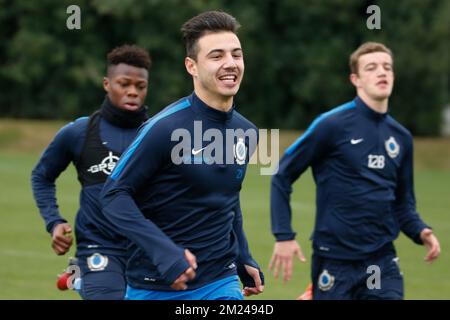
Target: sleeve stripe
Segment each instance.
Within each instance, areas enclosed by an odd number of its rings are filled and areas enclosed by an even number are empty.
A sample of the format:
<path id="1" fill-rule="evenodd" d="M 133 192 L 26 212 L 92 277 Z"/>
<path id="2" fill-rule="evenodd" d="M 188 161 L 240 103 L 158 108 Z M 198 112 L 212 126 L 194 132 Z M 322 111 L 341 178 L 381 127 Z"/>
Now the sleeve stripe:
<path id="1" fill-rule="evenodd" d="M 80 120 L 87 119 L 90 117 L 88 116 L 83 116 L 78 118 L 73 122 L 76 122 Z"/>
<path id="2" fill-rule="evenodd" d="M 156 123 L 162 119 L 188 107 L 192 104 L 190 102 L 187 98 L 178 104 L 177 104 L 156 116 L 150 119 L 148 123 L 143 127 L 139 134 L 121 157 L 110 177 L 114 180 L 116 180 L 122 171 L 126 164 L 145 136 L 148 132 Z"/>
<path id="3" fill-rule="evenodd" d="M 301 136 L 286 150 L 285 154 L 288 155 L 292 154 L 307 136 L 309 136 L 321 121 L 330 116 L 336 113 L 346 110 L 351 109 L 356 107 L 354 100 L 343 105 L 337 107 L 327 112 L 322 114 L 316 118 L 308 128 L 305 133 Z"/>

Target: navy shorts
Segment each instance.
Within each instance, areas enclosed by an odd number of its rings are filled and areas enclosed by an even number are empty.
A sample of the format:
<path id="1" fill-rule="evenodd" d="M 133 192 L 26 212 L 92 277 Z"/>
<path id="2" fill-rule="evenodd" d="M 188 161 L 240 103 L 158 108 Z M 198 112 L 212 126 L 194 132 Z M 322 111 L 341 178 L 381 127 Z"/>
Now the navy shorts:
<path id="1" fill-rule="evenodd" d="M 123 300 L 126 292 L 126 281 L 125 274 L 126 260 L 124 257 L 111 255 L 104 255 L 98 253 L 88 256 L 78 256 L 78 263 L 81 273 L 81 280 L 80 295 L 85 300 Z"/>
<path id="2" fill-rule="evenodd" d="M 381 299 L 398 300 L 403 299 L 404 294 L 403 281 L 403 277 L 399 268 L 398 259 L 394 251 L 389 251 L 373 255 L 371 258 L 363 260 L 339 260 L 313 255 L 312 262 L 313 299 L 322 300 L 356 300 Z"/>

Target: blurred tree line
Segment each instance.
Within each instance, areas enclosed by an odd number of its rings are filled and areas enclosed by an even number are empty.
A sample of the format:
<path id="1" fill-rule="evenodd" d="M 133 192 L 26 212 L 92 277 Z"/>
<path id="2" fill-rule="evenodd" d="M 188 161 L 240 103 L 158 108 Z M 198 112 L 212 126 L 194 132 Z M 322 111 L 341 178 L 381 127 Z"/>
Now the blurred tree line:
<path id="1" fill-rule="evenodd" d="M 261 127 L 304 129 L 318 114 L 351 99 L 355 93 L 348 79 L 348 58 L 352 51 L 364 41 L 382 41 L 394 50 L 396 79 L 394 91 L 390 104 L 392 114 L 415 134 L 434 135 L 439 133 L 442 109 L 449 101 L 449 40 L 450 0 L 409 0 L 387 1 L 335 0 L 121 0 L 54 0 L 26 1 L 0 0 L 0 117 L 54 118 L 72 119 L 89 114 L 98 107 L 103 98 L 102 78 L 105 72 L 106 54 L 113 48 L 124 43 L 134 43 L 148 49 L 154 62 L 150 75 L 150 86 L 147 102 L 153 114 L 171 102 L 192 92 L 192 82 L 184 67 L 184 50 L 179 29 L 184 21 L 205 10 L 220 9 L 233 14 L 242 24 L 239 34 L 245 52 L 246 74 L 236 101 L 239 111 Z M 69 30 L 66 26 L 67 6 L 77 4 L 81 9 L 81 30 Z M 377 4 L 381 9 L 381 30 L 370 30 L 365 26 L 370 14 L 366 13 L 367 6 Z"/>

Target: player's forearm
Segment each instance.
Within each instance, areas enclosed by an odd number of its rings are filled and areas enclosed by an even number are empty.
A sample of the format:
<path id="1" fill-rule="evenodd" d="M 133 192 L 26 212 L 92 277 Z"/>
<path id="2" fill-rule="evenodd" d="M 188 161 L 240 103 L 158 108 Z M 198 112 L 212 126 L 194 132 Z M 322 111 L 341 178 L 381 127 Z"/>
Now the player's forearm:
<path id="1" fill-rule="evenodd" d="M 418 244 L 422 244 L 422 240 L 420 238 L 420 233 L 423 229 L 428 227 L 420 217 L 416 210 L 416 203 L 414 191 L 413 174 L 414 174 L 413 167 L 413 148 L 412 141 L 411 139 L 406 147 L 404 160 L 400 169 L 398 186 L 396 192 L 396 201 L 394 205 L 394 209 L 401 231 L 407 235 L 411 239 Z"/>
<path id="2" fill-rule="evenodd" d="M 404 233 L 411 239 L 418 244 L 422 244 L 420 237 L 420 233 L 424 228 L 428 227 L 417 212 L 416 209 L 416 204 L 414 195 L 410 189 L 402 192 L 395 203 L 394 209 L 398 223 L 399 221 L 400 230 Z"/>
<path id="3" fill-rule="evenodd" d="M 35 169 L 32 174 L 31 179 L 32 189 L 34 198 L 37 206 L 42 217 L 45 221 L 46 229 L 50 234 L 57 223 L 61 223 L 68 222 L 60 216 L 56 198 L 56 187 L 54 181 L 50 181 Z"/>
<path id="4" fill-rule="evenodd" d="M 237 272 L 240 279 L 244 286 L 245 287 L 255 287 L 255 283 L 253 278 L 248 273 L 245 266 L 250 266 L 255 268 L 259 270 L 262 282 L 264 277 L 257 262 L 253 258 L 250 251 L 245 233 L 243 226 L 243 222 L 242 213 L 239 204 L 235 210 L 235 215 L 233 223 L 233 229 L 237 237 L 239 244 L 239 256 L 237 261 Z"/>
<path id="5" fill-rule="evenodd" d="M 240 263 L 252 265 L 253 258 L 252 257 L 249 248 L 248 243 L 243 226 L 242 212 L 241 211 L 240 206 L 236 206 L 235 213 L 233 224 L 233 230 L 236 235 L 239 245 L 239 255 L 238 262 Z"/>
<path id="6" fill-rule="evenodd" d="M 420 237 L 420 233 L 424 228 L 428 227 L 420 217 L 416 210 L 414 198 L 412 195 L 408 196 L 404 193 L 403 197 L 399 197 L 396 202 L 394 208 L 397 220 L 399 222 L 400 230 L 411 239 L 418 244 L 422 244 Z"/>
<path id="7" fill-rule="evenodd" d="M 112 229 L 131 240 L 145 252 L 152 264 L 156 266 L 160 274 L 168 281 L 172 280 L 172 282 L 185 270 L 190 266 L 184 258 L 184 249 L 178 246 L 157 226 L 150 220 L 145 218 L 139 209 L 131 196 L 124 191 L 112 192 L 103 197 L 103 213 L 108 221 Z"/>
<path id="8" fill-rule="evenodd" d="M 271 218 L 272 232 L 278 241 L 294 240 L 296 233 L 292 230 L 291 221 L 291 217 L 290 196 L 292 192 L 292 185 L 314 162 L 319 160 L 325 154 L 330 150 L 329 142 L 334 137 L 335 125 L 326 121 L 320 121 L 324 117 L 320 116 L 310 125 L 307 131 L 292 144 L 286 151 L 280 161 L 278 172 L 272 177 L 271 186 Z"/>
<path id="9" fill-rule="evenodd" d="M 411 211 L 397 211 L 397 216 L 400 218 L 398 219 L 401 231 L 417 244 L 422 244 L 422 239 L 421 241 L 420 235 L 421 231 L 426 228 L 431 228 L 426 224 L 424 223 L 418 214 L 413 210 Z"/>
<path id="10" fill-rule="evenodd" d="M 271 225 L 273 234 L 278 241 L 291 240 L 295 238 L 295 233 L 292 229 L 291 220 L 290 195 L 292 190 L 290 185 L 283 176 L 279 173 L 272 177 L 271 192 Z"/>

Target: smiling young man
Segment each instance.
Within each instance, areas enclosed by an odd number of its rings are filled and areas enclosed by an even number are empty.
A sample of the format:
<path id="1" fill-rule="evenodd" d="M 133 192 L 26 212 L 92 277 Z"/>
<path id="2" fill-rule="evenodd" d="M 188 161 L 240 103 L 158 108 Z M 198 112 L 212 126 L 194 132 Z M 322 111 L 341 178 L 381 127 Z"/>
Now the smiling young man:
<path id="1" fill-rule="evenodd" d="M 89 117 L 80 118 L 62 128 L 44 152 L 32 173 L 32 186 L 35 199 L 41 214 L 45 221 L 47 231 L 52 234 L 52 246 L 57 255 L 64 255 L 72 246 L 71 226 L 60 214 L 56 199 L 55 181 L 71 162 L 75 165 L 82 188 L 80 196 L 80 207 L 76 216 L 75 231 L 77 246 L 76 254 L 81 272 L 81 285 L 80 294 L 85 299 L 123 299 L 126 287 L 124 271 L 126 260 L 125 255 L 127 240 L 104 226 L 99 199 L 103 184 L 112 171 L 121 154 L 136 135 L 138 128 L 147 118 L 147 107 L 143 105 L 147 94 L 148 72 L 151 66 L 150 57 L 145 50 L 136 46 L 125 45 L 112 50 L 107 56 L 107 74 L 104 78 L 103 85 L 107 94 L 99 110 Z"/>
<path id="2" fill-rule="evenodd" d="M 236 32 L 239 26 L 233 17 L 224 12 L 210 11 L 201 14 L 187 21 L 182 28 L 187 54 L 185 61 L 186 70 L 193 76 L 194 92 L 170 105 L 147 122 L 119 162 L 113 173 L 106 183 L 103 192 L 103 212 L 114 228 L 132 241 L 131 256 L 127 266 L 127 299 L 195 300 L 206 299 L 243 299 L 237 274 L 244 285 L 243 295 L 259 294 L 263 289 L 263 280 L 258 266 L 251 256 L 243 229 L 239 195 L 248 160 L 256 147 L 237 133 L 230 145 L 219 143 L 222 150 L 215 149 L 214 157 L 221 153 L 220 161 L 231 157 L 232 162 L 207 160 L 214 156 L 211 147 L 219 141 L 190 141 L 188 148 L 175 152 L 178 140 L 176 132 L 185 131 L 192 137 L 196 136 L 196 124 L 200 123 L 203 130 L 200 134 L 214 131 L 225 137 L 228 130 L 236 131 L 257 130 L 255 126 L 236 111 L 233 100 L 239 89 L 244 72 L 243 52 Z"/>
<path id="3" fill-rule="evenodd" d="M 316 201 L 317 208 L 315 228 L 312 236 L 313 246 L 312 269 L 313 299 L 403 299 L 403 280 L 393 242 L 401 231 L 418 244 L 424 244 L 428 250 L 425 260 L 431 262 L 438 257 L 440 250 L 439 242 L 430 229 L 421 219 L 416 211 L 413 183 L 413 140 L 411 134 L 388 114 L 388 101 L 394 84 L 393 57 L 391 50 L 379 43 L 369 42 L 360 46 L 350 57 L 351 82 L 356 87 L 357 97 L 353 100 L 319 116 L 302 136 L 289 147 L 280 161 L 278 173 L 272 177 L 271 204 L 272 232 L 277 240 L 270 265 L 277 277 L 281 267 L 284 272 L 284 279 L 289 280 L 292 274 L 293 256 L 297 256 L 302 261 L 306 261 L 291 229 L 291 210 L 289 202 L 293 182 L 311 165 L 317 188 Z"/>

